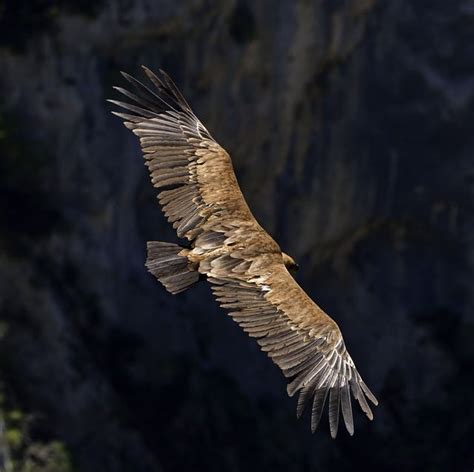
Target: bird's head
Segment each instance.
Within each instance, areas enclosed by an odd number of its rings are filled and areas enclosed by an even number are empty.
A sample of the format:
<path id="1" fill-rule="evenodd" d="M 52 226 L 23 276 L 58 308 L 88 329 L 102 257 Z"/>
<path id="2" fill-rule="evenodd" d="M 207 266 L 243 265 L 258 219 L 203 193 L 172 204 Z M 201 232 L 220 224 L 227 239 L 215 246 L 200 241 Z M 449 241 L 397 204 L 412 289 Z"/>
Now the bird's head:
<path id="1" fill-rule="evenodd" d="M 293 272 L 298 270 L 299 269 L 299 265 L 296 263 L 292 257 L 283 252 L 282 251 L 282 255 L 284 264 L 289 271 Z"/>

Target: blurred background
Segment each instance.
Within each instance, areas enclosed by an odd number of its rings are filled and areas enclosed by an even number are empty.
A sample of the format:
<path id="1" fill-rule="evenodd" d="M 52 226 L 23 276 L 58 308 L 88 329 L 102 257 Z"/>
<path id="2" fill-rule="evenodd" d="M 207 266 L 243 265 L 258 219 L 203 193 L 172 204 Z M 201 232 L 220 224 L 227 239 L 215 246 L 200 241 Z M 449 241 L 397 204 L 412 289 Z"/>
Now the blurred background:
<path id="1" fill-rule="evenodd" d="M 137 0 L 0 0 L 0 470 L 17 472 L 124 471 L 354 471 L 470 471 L 474 466 L 474 340 L 473 297 L 474 4 L 470 1 L 420 0 L 207 1 Z M 337 321 L 363 377 L 380 401 L 372 423 L 356 408 L 356 434 L 352 439 L 341 427 L 336 441 L 330 439 L 326 416 L 316 434 L 311 436 L 308 416 L 296 421 L 296 400 L 288 398 L 282 373 L 215 303 L 206 283 L 172 298 L 144 268 L 146 240 L 177 240 L 162 216 L 135 138 L 110 111 L 106 98 L 118 98 L 111 86 L 125 84 L 119 70 L 141 76 L 140 65 L 165 69 L 173 77 L 204 124 L 231 155 L 245 196 L 257 219 L 301 266 L 296 280 Z"/>

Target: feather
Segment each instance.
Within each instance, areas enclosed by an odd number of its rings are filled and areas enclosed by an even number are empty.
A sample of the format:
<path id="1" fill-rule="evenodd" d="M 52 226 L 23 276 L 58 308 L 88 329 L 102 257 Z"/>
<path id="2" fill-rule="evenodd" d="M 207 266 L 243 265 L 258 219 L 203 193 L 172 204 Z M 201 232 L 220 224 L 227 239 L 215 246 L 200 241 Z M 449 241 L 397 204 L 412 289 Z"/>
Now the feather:
<path id="1" fill-rule="evenodd" d="M 340 388 L 336 381 L 336 385 L 330 388 L 329 399 L 329 420 L 331 437 L 334 439 L 336 438 L 337 434 L 339 419 L 340 397 Z"/>
<path id="2" fill-rule="evenodd" d="M 143 120 L 143 118 L 135 115 L 133 115 L 112 111 L 112 114 L 119 117 L 126 121 L 135 122 L 133 123 L 139 122 Z"/>
<path id="3" fill-rule="evenodd" d="M 364 382 L 359 375 L 359 381 L 361 388 L 365 394 L 374 405 L 376 406 L 378 405 L 378 401 L 377 400 L 370 390 L 368 388 Z"/>
<path id="4" fill-rule="evenodd" d="M 347 430 L 351 436 L 354 434 L 354 427 L 352 411 L 350 395 L 349 384 L 346 382 L 341 388 L 341 406 L 344 422 Z"/>
<path id="5" fill-rule="evenodd" d="M 350 383 L 354 396 L 358 402 L 361 408 L 366 415 L 371 421 L 373 418 L 373 414 L 369 406 L 366 401 L 365 397 L 360 388 L 359 384 L 357 380 L 352 380 Z"/>
<path id="6" fill-rule="evenodd" d="M 123 102 L 109 99 L 109 102 L 127 110 L 132 111 L 143 117 L 147 118 L 151 118 L 158 115 L 156 113 L 140 107 Z"/>
<path id="7" fill-rule="evenodd" d="M 306 406 L 308 397 L 310 396 L 314 388 L 314 386 L 310 384 L 300 390 L 300 394 L 299 395 L 297 405 L 297 413 L 296 411 L 297 418 L 300 418 L 302 415 Z"/>
<path id="8" fill-rule="evenodd" d="M 315 432 L 320 421 L 326 400 L 329 388 L 327 387 L 317 390 L 314 396 L 312 409 L 311 420 L 311 430 L 313 434 Z"/>
<path id="9" fill-rule="evenodd" d="M 287 391 L 289 396 L 293 396 L 296 391 L 316 377 L 316 375 L 322 372 L 324 373 L 323 377 L 324 379 L 324 375 L 328 375 L 330 370 L 327 365 L 323 357 L 319 362 L 310 369 L 299 374 L 287 387 Z M 291 370 L 289 373 L 285 372 L 284 371 L 285 375 L 290 376 L 294 375 Z M 321 388 L 324 382 L 318 382 L 318 388 Z"/>

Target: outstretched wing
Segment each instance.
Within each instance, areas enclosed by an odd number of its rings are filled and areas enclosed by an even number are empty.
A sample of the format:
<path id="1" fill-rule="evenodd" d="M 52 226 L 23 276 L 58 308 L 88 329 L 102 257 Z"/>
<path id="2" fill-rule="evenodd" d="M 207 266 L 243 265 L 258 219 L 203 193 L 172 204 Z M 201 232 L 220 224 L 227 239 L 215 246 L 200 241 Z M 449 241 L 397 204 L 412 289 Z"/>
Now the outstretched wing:
<path id="1" fill-rule="evenodd" d="M 313 433 L 320 420 L 326 400 L 329 395 L 329 420 L 331 436 L 336 438 L 340 409 L 348 432 L 352 435 L 354 431 L 350 391 L 369 418 L 374 418 L 365 397 L 377 405 L 377 400 L 363 381 L 346 349 L 341 333 L 336 323 L 318 306 L 311 300 L 289 273 L 284 265 L 273 255 L 264 255 L 246 259 L 234 253 L 217 257 L 209 262 L 204 267 L 209 281 L 213 284 L 213 292 L 223 308 L 230 310 L 230 315 L 251 336 L 256 338 L 261 348 L 282 370 L 285 376 L 292 379 L 287 388 L 288 394 L 292 396 L 299 391 L 296 416 L 300 417 L 308 400 L 312 399 L 311 426 Z"/>
<path id="2" fill-rule="evenodd" d="M 162 70 L 160 79 L 148 69 L 143 67 L 154 88 L 148 87 L 126 73 L 122 73 L 132 86 L 133 92 L 118 87 L 114 88 L 127 97 L 132 103 L 108 100 L 127 111 L 127 113 L 113 112 L 123 119 L 126 127 L 130 129 L 140 138 L 140 142 L 153 185 L 160 190 L 158 197 L 166 216 L 176 230 L 179 237 L 184 237 L 191 241 L 204 232 L 215 225 L 229 224 L 235 227 L 250 227 L 261 235 L 261 242 L 279 251 L 277 244 L 258 224 L 248 207 L 238 185 L 229 155 L 212 137 L 195 115 L 184 98 L 170 78 Z"/>

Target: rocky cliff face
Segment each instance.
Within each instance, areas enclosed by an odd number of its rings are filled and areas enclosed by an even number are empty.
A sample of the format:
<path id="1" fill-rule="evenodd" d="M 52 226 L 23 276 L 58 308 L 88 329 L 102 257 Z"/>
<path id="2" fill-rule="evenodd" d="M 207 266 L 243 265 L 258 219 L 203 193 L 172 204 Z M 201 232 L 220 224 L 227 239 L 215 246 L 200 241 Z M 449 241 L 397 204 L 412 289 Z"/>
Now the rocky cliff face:
<path id="1" fill-rule="evenodd" d="M 240 2 L 109 0 L 92 9 L 62 2 L 30 12 L 28 2 L 16 11 L 11 1 L 4 4 L 0 54 L 1 117 L 0 122 L 0 280 L 2 409 L 7 431 L 0 454 L 15 459 L 18 470 L 29 462 L 35 470 L 140 471 L 200 469 L 207 470 L 353 470 L 355 464 L 369 470 L 455 470 L 472 465 L 473 410 L 472 397 L 473 320 L 472 279 L 472 202 L 474 133 L 473 12 L 470 2 L 287 1 Z M 144 269 L 145 241 L 176 239 L 159 211 L 135 138 L 111 114 L 105 99 L 114 95 L 111 86 L 121 84 L 120 69 L 139 75 L 139 64 L 170 72 L 199 116 L 217 140 L 230 152 L 246 199 L 260 222 L 301 265 L 297 280 L 340 325 L 352 355 L 381 404 L 371 425 L 358 413 L 354 439 L 341 434 L 333 443 L 324 428 L 313 438 L 307 420 L 297 422 L 280 372 L 215 304 L 205 284 L 175 298 L 166 293 Z M 43 19 L 32 27 L 31 18 Z"/>

